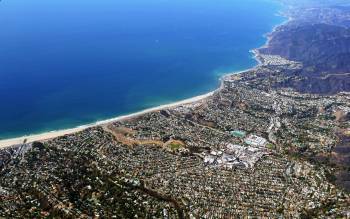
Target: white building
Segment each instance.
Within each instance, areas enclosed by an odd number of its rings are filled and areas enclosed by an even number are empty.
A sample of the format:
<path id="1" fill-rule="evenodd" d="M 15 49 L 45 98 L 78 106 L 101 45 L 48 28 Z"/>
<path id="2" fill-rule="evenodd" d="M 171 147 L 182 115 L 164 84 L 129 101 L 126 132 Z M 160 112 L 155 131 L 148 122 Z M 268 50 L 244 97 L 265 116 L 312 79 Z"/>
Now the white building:
<path id="1" fill-rule="evenodd" d="M 204 162 L 206 164 L 213 164 L 215 161 L 216 160 L 214 156 L 208 155 L 206 157 L 205 155 Z"/>
<path id="2" fill-rule="evenodd" d="M 258 147 L 265 147 L 267 143 L 267 140 L 264 138 L 254 135 L 251 135 L 245 139 L 245 142 L 246 144 Z"/>

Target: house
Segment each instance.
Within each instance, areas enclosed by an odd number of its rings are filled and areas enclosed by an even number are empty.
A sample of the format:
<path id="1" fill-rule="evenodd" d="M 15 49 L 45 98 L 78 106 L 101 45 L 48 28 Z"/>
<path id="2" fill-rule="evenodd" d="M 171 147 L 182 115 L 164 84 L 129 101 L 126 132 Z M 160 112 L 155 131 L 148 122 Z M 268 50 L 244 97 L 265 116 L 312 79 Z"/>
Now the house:
<path id="1" fill-rule="evenodd" d="M 221 151 L 211 151 L 210 154 L 214 156 L 219 156 L 223 154 L 223 152 Z"/>
<path id="2" fill-rule="evenodd" d="M 205 164 L 213 164 L 215 162 L 216 158 L 214 156 L 208 155 L 209 156 L 205 156 L 204 161 Z"/>

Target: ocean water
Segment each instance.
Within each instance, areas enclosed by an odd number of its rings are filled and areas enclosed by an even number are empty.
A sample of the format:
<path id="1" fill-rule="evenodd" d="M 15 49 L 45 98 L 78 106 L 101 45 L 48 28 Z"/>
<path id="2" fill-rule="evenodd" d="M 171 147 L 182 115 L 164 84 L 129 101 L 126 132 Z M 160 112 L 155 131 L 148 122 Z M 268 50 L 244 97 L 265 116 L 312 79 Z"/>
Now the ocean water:
<path id="1" fill-rule="evenodd" d="M 9 138 L 66 128 L 70 128 L 168 103 L 208 92 L 216 88 L 219 82 L 219 76 L 227 72 L 237 71 L 249 68 L 257 64 L 249 50 L 263 45 L 266 39 L 262 36 L 274 27 L 285 19 L 276 15 L 282 6 L 271 0 L 98 0 L 1 0 L 0 8 L 0 138 Z"/>

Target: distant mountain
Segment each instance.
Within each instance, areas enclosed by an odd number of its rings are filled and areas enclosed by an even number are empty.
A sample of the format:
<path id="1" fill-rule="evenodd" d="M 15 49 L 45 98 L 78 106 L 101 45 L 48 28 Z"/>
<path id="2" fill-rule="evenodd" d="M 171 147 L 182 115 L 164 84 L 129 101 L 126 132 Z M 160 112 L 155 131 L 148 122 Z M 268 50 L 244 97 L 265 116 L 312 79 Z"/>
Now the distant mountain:
<path id="1" fill-rule="evenodd" d="M 297 24 L 293 25 L 284 26 L 273 34 L 268 46 L 268 47 L 259 50 L 264 54 L 279 55 L 290 60 L 301 62 L 304 64 L 304 69 L 302 74 L 308 76 L 312 75 L 317 76 L 324 75 L 324 73 L 331 73 L 350 72 L 350 30 L 342 27 L 324 24 L 315 24 L 299 25 Z"/>
<path id="2" fill-rule="evenodd" d="M 291 10 L 289 11 L 287 16 L 291 17 L 298 20 L 298 23 L 311 24 L 325 24 L 338 26 L 343 27 L 350 27 L 350 6 L 333 6 L 331 7 L 320 7 L 306 8 Z"/>
<path id="3" fill-rule="evenodd" d="M 310 0 L 306 1 L 294 1 L 295 8 L 290 8 L 286 15 L 292 19 L 288 24 L 278 27 L 269 37 L 269 41 L 267 46 L 259 49 L 260 54 L 277 55 L 289 60 L 299 62 L 303 64 L 303 68 L 297 71 L 286 73 L 290 78 L 277 84 L 277 86 L 294 88 L 300 92 L 306 92 L 324 94 L 333 94 L 344 91 L 350 91 L 350 7 L 341 5 L 341 3 L 348 3 L 348 1 L 317 1 Z M 311 4 L 316 7 L 310 7 L 306 8 L 304 4 Z M 323 7 L 320 4 L 332 6 Z"/>
<path id="4" fill-rule="evenodd" d="M 308 7 L 313 6 L 325 6 L 342 5 L 349 5 L 349 1 L 347 0 L 280 0 L 280 1 L 289 5 L 302 6 Z"/>

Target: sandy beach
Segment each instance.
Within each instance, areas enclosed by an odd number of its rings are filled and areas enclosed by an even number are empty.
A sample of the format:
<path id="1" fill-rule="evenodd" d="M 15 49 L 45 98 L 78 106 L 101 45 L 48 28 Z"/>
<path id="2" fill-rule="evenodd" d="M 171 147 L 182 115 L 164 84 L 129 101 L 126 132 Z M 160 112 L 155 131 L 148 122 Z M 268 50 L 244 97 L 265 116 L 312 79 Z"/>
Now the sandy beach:
<path id="1" fill-rule="evenodd" d="M 62 136 L 75 133 L 91 127 L 99 126 L 118 121 L 120 121 L 140 116 L 148 113 L 175 107 L 182 106 L 194 103 L 205 99 L 213 95 L 215 91 L 206 94 L 183 100 L 176 102 L 155 107 L 151 108 L 138 112 L 122 116 L 119 116 L 111 119 L 95 122 L 97 123 L 89 124 L 85 125 L 74 128 L 55 131 L 47 132 L 46 133 L 30 135 L 11 139 L 0 140 L 0 148 L 9 147 L 15 145 L 21 144 L 25 141 L 28 143 L 36 141 L 43 141 Z M 236 74 L 241 73 L 240 71 Z"/>

